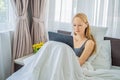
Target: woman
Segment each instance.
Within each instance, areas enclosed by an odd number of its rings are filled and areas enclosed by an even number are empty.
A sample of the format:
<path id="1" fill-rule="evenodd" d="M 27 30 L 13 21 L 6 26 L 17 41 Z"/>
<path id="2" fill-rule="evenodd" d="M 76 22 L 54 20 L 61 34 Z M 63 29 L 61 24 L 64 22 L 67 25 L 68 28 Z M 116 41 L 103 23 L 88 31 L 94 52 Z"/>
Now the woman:
<path id="1" fill-rule="evenodd" d="M 78 13 L 73 19 L 73 23 L 74 35 L 73 37 L 74 41 L 74 47 L 75 53 L 74 52 L 69 46 L 63 43 L 53 41 L 49 41 L 44 44 L 44 46 L 33 56 L 25 60 L 25 64 L 23 68 L 22 68 L 7 79 L 8 80 L 84 80 L 85 77 L 81 68 L 81 67 L 87 60 L 92 54 L 95 50 L 95 41 L 90 32 L 90 30 L 89 23 L 88 23 L 86 15 L 82 13 Z M 77 54 L 78 57 L 76 57 Z M 88 80 L 90 80 L 89 78 Z M 76 53 L 76 55 L 75 54 Z"/>
<path id="2" fill-rule="evenodd" d="M 74 38 L 73 36 L 74 42 L 74 49 L 76 53 L 79 58 L 78 57 L 80 65 L 84 64 L 85 62 L 95 50 L 96 46 L 95 41 L 93 37 L 90 32 L 90 28 L 86 15 L 82 13 L 78 13 L 78 15 L 77 13 L 73 19 L 73 23 L 74 33 Z"/>

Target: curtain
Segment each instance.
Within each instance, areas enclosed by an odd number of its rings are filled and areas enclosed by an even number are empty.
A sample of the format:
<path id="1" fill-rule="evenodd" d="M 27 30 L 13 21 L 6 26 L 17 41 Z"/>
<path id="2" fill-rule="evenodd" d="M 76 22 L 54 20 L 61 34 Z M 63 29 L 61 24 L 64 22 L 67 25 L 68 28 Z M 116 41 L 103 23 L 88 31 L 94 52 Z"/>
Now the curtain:
<path id="1" fill-rule="evenodd" d="M 120 26 L 119 28 L 120 24 L 120 1 L 118 0 L 94 0 L 88 1 L 82 0 L 78 0 L 78 4 L 79 4 L 77 7 L 77 12 L 85 12 L 83 13 L 87 14 L 89 21 L 90 24 L 94 26 L 97 26 L 108 27 L 108 30 L 106 36 L 117 38 L 120 38 Z"/>
<path id="2" fill-rule="evenodd" d="M 109 35 L 116 38 L 120 38 L 120 0 L 109 0 L 108 7 L 107 21 L 107 25 L 109 29 L 108 35 Z"/>
<path id="3" fill-rule="evenodd" d="M 0 80 L 5 80 L 9 75 L 10 77 L 11 67 L 11 36 L 12 38 L 11 33 L 10 31 L 6 31 L 2 32 L 1 30 L 0 35 Z"/>
<path id="4" fill-rule="evenodd" d="M 66 21 L 61 22 L 60 18 L 61 20 L 63 17 L 65 18 L 66 16 L 72 19 L 73 16 L 77 13 L 82 12 L 86 14 L 88 18 L 88 20 L 91 26 L 102 27 L 107 27 L 108 29 L 106 36 L 117 38 L 120 38 L 120 26 L 119 28 L 120 24 L 120 0 L 72 0 L 75 2 L 72 2 L 72 12 L 68 12 L 67 9 L 68 8 L 69 8 L 70 11 L 70 4 L 69 7 L 66 6 L 68 5 L 64 5 L 65 3 L 65 2 L 67 3 L 71 2 L 66 0 L 64 3 L 64 4 L 58 5 L 57 4 L 56 6 L 57 2 L 62 3 L 59 1 L 63 1 L 62 2 L 65 0 L 52 0 L 49 2 L 49 11 L 48 22 L 48 26 L 49 30 L 53 30 L 62 29 L 69 31 L 72 31 L 69 29 L 73 29 L 70 27 L 72 26 L 70 21 L 68 24 L 70 24 L 70 25 L 62 24 L 64 23 L 66 23 Z M 69 13 L 70 14 L 73 13 L 73 15 L 69 17 Z M 63 9 L 67 10 L 66 11 L 62 11 L 62 8 Z M 55 25 L 56 23 L 55 19 L 56 21 L 57 19 L 57 25 Z M 60 13 L 64 12 L 63 13 L 65 14 L 63 14 Z M 59 17 L 59 13 L 61 15 Z M 58 7 L 61 6 L 60 8 Z M 57 12 L 57 16 L 56 14 Z M 63 19 L 65 20 L 67 19 L 65 19 Z M 65 15 L 65 17 L 64 16 Z"/>
<path id="5" fill-rule="evenodd" d="M 16 28 L 14 32 L 13 47 L 13 56 L 12 54 L 13 58 L 13 63 L 14 61 L 14 59 L 22 57 L 28 54 L 31 54 L 32 52 L 32 45 L 30 33 L 29 28 L 28 18 L 27 15 L 28 17 L 27 13 L 29 0 L 12 0 L 13 6 L 14 9 L 17 17 L 16 20 Z"/>
<path id="6" fill-rule="evenodd" d="M 48 0 L 31 0 L 31 7 L 33 20 L 32 24 L 31 35 L 33 43 L 34 44 L 35 43 L 39 43 L 40 41 L 45 42 L 47 39 L 46 33 L 45 20 L 45 16 L 46 12 L 45 14 L 46 10 L 46 1 Z"/>

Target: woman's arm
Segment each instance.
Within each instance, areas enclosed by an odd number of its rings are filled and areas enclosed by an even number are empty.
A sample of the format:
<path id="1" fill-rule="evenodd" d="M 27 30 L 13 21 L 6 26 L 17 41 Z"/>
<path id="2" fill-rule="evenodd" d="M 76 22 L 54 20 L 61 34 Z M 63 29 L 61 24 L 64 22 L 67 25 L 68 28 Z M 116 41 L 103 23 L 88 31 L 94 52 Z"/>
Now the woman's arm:
<path id="1" fill-rule="evenodd" d="M 82 53 L 82 54 L 79 58 L 80 65 L 82 66 L 90 56 L 92 54 L 95 44 L 92 40 L 88 40 L 86 44 L 85 43 L 85 48 L 83 52 Z"/>

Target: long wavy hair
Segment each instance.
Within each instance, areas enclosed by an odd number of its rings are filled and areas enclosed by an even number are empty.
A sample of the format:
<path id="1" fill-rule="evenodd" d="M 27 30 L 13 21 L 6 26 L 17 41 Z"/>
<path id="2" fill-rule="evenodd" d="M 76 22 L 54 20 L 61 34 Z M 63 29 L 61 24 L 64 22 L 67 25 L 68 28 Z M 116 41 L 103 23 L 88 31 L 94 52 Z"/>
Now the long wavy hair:
<path id="1" fill-rule="evenodd" d="M 96 42 L 92 34 L 91 33 L 90 27 L 87 17 L 84 13 L 77 13 L 73 18 L 73 19 L 77 17 L 81 19 L 87 26 L 87 28 L 85 30 L 85 35 L 87 39 L 92 40 L 94 41 L 95 45 L 93 51 L 94 53 L 96 50 Z"/>

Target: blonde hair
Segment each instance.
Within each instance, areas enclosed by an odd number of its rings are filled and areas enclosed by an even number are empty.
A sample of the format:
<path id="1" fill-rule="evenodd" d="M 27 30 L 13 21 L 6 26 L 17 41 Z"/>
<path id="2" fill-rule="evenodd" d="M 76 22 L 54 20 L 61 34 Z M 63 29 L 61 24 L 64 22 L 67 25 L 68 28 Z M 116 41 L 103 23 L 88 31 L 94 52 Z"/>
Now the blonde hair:
<path id="1" fill-rule="evenodd" d="M 84 13 L 77 13 L 73 18 L 73 19 L 77 17 L 81 19 L 87 26 L 87 28 L 85 30 L 85 34 L 86 38 L 90 39 L 88 40 L 93 40 L 95 44 L 93 51 L 94 53 L 96 50 L 96 42 L 92 34 L 91 35 L 90 27 L 87 17 Z"/>

